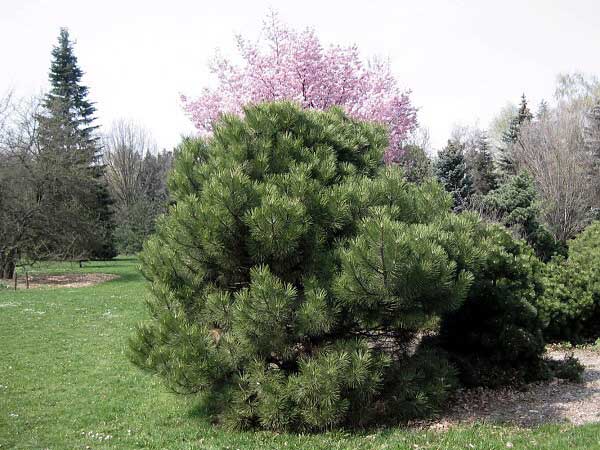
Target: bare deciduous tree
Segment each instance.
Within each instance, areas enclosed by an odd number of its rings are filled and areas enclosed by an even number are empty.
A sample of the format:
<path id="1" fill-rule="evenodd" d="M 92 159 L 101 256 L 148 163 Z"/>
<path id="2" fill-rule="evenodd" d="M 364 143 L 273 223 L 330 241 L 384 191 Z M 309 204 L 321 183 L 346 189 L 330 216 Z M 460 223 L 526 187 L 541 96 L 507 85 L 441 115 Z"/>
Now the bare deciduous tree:
<path id="1" fill-rule="evenodd" d="M 111 193 L 116 201 L 126 206 L 131 206 L 143 193 L 142 173 L 144 156 L 148 153 L 156 153 L 156 145 L 148 131 L 142 127 L 130 121 L 124 120 L 119 120 L 114 122 L 109 132 L 104 138 L 104 153 L 103 157 L 106 168 L 106 177 L 110 187 Z"/>
<path id="2" fill-rule="evenodd" d="M 571 238 L 587 224 L 594 201 L 592 175 L 590 171 L 592 160 L 589 152 L 585 148 L 581 115 L 578 111 L 559 107 L 538 120 L 525 124 L 522 128 L 514 150 L 516 162 L 519 169 L 529 172 L 533 177 L 542 202 L 544 220 L 557 241 L 565 242 Z"/>
<path id="3" fill-rule="evenodd" d="M 115 232 L 118 249 L 125 254 L 139 251 L 143 242 L 153 230 L 156 217 L 164 211 L 167 205 L 166 175 L 171 163 L 171 152 L 156 152 L 156 145 L 147 130 L 131 121 L 120 120 L 114 122 L 109 133 L 104 137 L 104 161 L 109 190 L 114 200 L 115 220 L 117 226 Z"/>

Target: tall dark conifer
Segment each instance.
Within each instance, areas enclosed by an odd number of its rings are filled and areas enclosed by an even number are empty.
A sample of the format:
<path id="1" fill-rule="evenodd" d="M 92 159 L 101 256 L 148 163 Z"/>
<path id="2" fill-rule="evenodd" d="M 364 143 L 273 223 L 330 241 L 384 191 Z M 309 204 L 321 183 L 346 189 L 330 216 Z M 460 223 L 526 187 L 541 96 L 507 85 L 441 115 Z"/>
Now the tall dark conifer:
<path id="1" fill-rule="evenodd" d="M 467 207 L 473 193 L 473 181 L 467 167 L 463 144 L 455 140 L 449 140 L 447 146 L 439 152 L 435 167 L 435 172 L 438 179 L 447 191 L 452 194 L 454 202 L 454 211 L 462 211 Z"/>
<path id="2" fill-rule="evenodd" d="M 494 161 L 486 135 L 482 133 L 478 138 L 476 147 L 470 156 L 469 161 L 473 182 L 473 186 L 475 193 L 484 195 L 497 187 L 497 177 L 494 165 Z"/>
<path id="3" fill-rule="evenodd" d="M 525 94 L 522 94 L 520 106 L 516 116 L 511 121 L 509 127 L 505 132 L 502 139 L 504 145 L 500 148 L 500 152 L 498 162 L 499 167 L 502 173 L 506 175 L 514 175 L 516 172 L 515 163 L 513 155 L 513 146 L 517 144 L 520 131 L 523 124 L 529 122 L 533 119 L 533 115 L 529 109 Z"/>
<path id="4" fill-rule="evenodd" d="M 98 126 L 94 125 L 96 108 L 88 98 L 88 88 L 81 83 L 83 72 L 79 66 L 68 30 L 62 27 L 59 34 L 58 43 L 52 50 L 52 60 L 49 74 L 50 90 L 43 101 L 44 111 L 40 118 L 40 145 L 45 157 L 54 161 L 60 159 L 61 163 L 82 180 L 82 184 L 77 192 L 73 192 L 73 198 L 64 200 L 81 207 L 89 218 L 87 229 L 82 229 L 82 249 L 78 253 L 101 259 L 115 256 L 112 232 L 114 228 L 110 211 L 111 202 L 104 178 L 104 169 L 100 163 L 101 157 L 101 148 L 96 131 Z"/>
<path id="5" fill-rule="evenodd" d="M 62 105 L 61 111 L 63 120 L 70 122 L 77 130 L 82 143 L 97 146 L 98 139 L 94 134 L 98 126 L 94 125 L 96 108 L 93 103 L 89 101 L 88 96 L 89 91 L 88 87 L 81 84 L 83 72 L 78 65 L 77 58 L 74 53 L 73 43 L 70 39 L 68 29 L 61 28 L 58 40 L 58 45 L 52 49 L 52 59 L 49 76 L 51 88 L 45 99 L 44 105 L 48 110 L 54 105 Z"/>

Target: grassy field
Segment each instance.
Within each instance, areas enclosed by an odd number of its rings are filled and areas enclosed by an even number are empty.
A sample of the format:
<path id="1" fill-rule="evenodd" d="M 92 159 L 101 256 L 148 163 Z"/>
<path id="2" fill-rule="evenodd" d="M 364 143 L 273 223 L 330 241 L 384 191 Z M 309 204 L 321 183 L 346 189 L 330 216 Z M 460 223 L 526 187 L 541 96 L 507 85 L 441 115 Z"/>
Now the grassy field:
<path id="1" fill-rule="evenodd" d="M 177 396 L 166 391 L 157 379 L 140 372 L 128 362 L 125 351 L 127 337 L 135 324 L 147 316 L 143 301 L 146 290 L 134 259 L 122 259 L 109 263 L 89 263 L 83 270 L 72 264 L 53 265 L 51 271 L 77 272 L 81 270 L 119 274 L 119 279 L 91 287 L 42 289 L 13 291 L 0 288 L 0 449 L 186 449 L 416 449 L 600 449 L 600 424 L 580 427 L 557 425 L 531 429 L 486 425 L 462 427 L 443 432 L 422 432 L 398 428 L 366 433 L 339 432 L 305 436 L 268 433 L 234 433 L 210 426 L 205 417 L 196 412 L 194 399 Z"/>

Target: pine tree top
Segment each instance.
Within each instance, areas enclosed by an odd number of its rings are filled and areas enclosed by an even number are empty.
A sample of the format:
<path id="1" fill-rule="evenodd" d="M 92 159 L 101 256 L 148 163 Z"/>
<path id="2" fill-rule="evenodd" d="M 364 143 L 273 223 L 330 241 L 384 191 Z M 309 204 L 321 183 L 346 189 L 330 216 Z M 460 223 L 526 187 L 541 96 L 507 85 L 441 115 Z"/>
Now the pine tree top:
<path id="1" fill-rule="evenodd" d="M 521 102 L 518 113 L 518 121 L 519 125 L 526 121 L 530 121 L 533 119 L 533 115 L 529 109 L 525 94 L 523 93 L 521 98 Z"/>
<path id="2" fill-rule="evenodd" d="M 95 119 L 94 114 L 96 110 L 93 103 L 88 100 L 88 87 L 80 83 L 84 73 L 78 64 L 78 60 L 74 53 L 74 43 L 70 38 L 67 28 L 61 28 L 57 44 L 52 51 L 52 60 L 49 75 L 50 91 L 46 96 L 44 105 L 47 110 L 56 113 L 57 109 L 56 105 L 61 105 L 60 110 L 64 120 L 71 122 L 79 131 L 82 137 L 91 143 L 96 141 L 92 135 L 97 126 L 90 125 Z"/>

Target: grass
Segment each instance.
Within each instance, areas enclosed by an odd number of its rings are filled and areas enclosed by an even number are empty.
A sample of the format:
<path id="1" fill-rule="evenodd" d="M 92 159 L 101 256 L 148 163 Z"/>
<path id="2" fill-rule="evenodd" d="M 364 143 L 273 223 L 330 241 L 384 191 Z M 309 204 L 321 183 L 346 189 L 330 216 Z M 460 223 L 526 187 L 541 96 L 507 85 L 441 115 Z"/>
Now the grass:
<path id="1" fill-rule="evenodd" d="M 166 391 L 158 379 L 140 372 L 127 361 L 126 341 L 135 324 L 146 317 L 144 301 L 146 290 L 135 259 L 121 259 L 108 263 L 87 263 L 84 269 L 72 264 L 54 264 L 49 267 L 39 267 L 37 271 L 66 272 L 93 271 L 118 274 L 119 279 L 91 287 L 42 289 L 13 291 L 0 289 L 0 449 L 225 449 L 487 449 L 600 449 L 600 424 L 577 427 L 566 425 L 553 425 L 532 429 L 487 425 L 464 426 L 442 432 L 409 430 L 396 428 L 367 433 L 333 432 L 307 436 L 261 432 L 231 432 L 211 426 L 205 418 L 196 413 L 194 399 L 174 395 Z"/>

